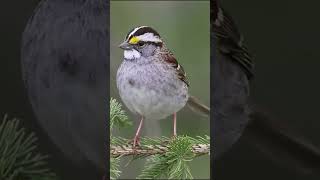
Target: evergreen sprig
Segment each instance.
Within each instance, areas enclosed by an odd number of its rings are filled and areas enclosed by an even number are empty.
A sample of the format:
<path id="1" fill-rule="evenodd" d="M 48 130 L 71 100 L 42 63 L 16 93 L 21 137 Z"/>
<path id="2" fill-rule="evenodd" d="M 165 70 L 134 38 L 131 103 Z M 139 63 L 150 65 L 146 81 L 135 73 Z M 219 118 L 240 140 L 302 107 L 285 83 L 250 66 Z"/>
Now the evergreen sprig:
<path id="1" fill-rule="evenodd" d="M 155 155 L 147 160 L 147 165 L 146 163 L 145 168 L 142 172 L 137 178 L 140 179 L 156 179 L 160 178 L 177 179 L 193 179 L 188 163 L 190 161 L 196 156 L 192 151 L 192 145 L 193 147 L 192 141 L 189 137 L 185 136 L 178 136 L 169 143 L 168 147 L 168 151 L 164 154 L 159 155 Z"/>
<path id="2" fill-rule="evenodd" d="M 25 129 L 19 127 L 19 120 L 15 119 L 8 120 L 7 114 L 5 115 L 2 122 L 0 126 L 0 179 L 12 180 L 21 179 L 35 179 L 39 180 L 44 179 L 48 180 L 55 179 L 55 175 L 46 167 L 47 163 L 46 162 L 47 156 L 42 155 L 36 152 L 37 147 L 35 144 L 37 139 L 33 133 L 27 133 Z"/>
<path id="3" fill-rule="evenodd" d="M 111 98 L 110 103 L 110 130 L 112 130 L 114 126 L 123 127 L 131 126 L 132 124 L 132 122 L 128 120 L 127 114 L 126 116 L 124 109 L 123 111 L 122 106 L 122 105 L 113 98 Z"/>
<path id="4" fill-rule="evenodd" d="M 118 179 L 116 178 L 120 177 L 121 171 L 119 170 L 120 162 L 120 157 L 114 157 L 110 158 L 110 179 Z"/>
<path id="5" fill-rule="evenodd" d="M 193 160 L 197 156 L 210 154 L 210 137 L 206 136 L 202 137 L 198 136 L 194 138 L 187 136 L 178 136 L 174 138 L 162 137 L 153 138 L 147 137 L 141 138 L 139 147 L 133 150 L 132 145 L 129 140 L 121 137 L 113 137 L 111 134 L 110 153 L 110 175 L 110 179 L 116 179 L 120 177 L 119 163 L 122 156 L 133 155 L 134 159 L 143 158 L 148 156 L 146 165 L 141 174 L 136 179 L 156 179 L 160 178 L 175 179 L 193 179 L 189 165 L 189 162 Z M 120 104 L 115 99 L 111 98 L 110 103 L 110 129 L 112 130 L 114 126 L 122 127 L 131 125 L 132 124 L 128 119 Z"/>
<path id="6" fill-rule="evenodd" d="M 110 130 L 111 134 L 110 139 L 110 146 L 114 144 L 118 144 L 120 143 L 120 139 L 118 138 L 114 138 L 112 135 L 112 131 L 113 127 L 117 126 L 118 127 L 124 127 L 131 126 L 132 124 L 132 122 L 128 120 L 128 118 L 125 112 L 122 108 L 122 105 L 113 98 L 111 98 L 110 101 Z M 119 170 L 120 162 L 120 157 L 114 157 L 110 156 L 110 179 L 118 179 L 116 178 L 120 177 L 121 171 Z"/>

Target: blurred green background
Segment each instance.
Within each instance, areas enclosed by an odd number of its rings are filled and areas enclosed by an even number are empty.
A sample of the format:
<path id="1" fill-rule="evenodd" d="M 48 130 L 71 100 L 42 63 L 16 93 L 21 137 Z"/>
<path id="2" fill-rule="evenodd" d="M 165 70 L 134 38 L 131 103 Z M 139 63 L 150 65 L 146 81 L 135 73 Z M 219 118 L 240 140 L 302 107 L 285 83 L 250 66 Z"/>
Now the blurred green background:
<path id="1" fill-rule="evenodd" d="M 174 54 L 179 63 L 184 67 L 190 82 L 189 93 L 199 98 L 204 104 L 209 105 L 210 101 L 210 52 L 209 1 L 186 1 L 182 2 L 174 1 L 140 1 L 136 2 L 132 1 L 111 1 L 111 17 L 110 21 L 111 25 L 110 32 L 110 55 L 111 59 L 110 70 L 111 85 L 110 83 L 111 92 L 110 96 L 115 98 L 122 102 L 118 94 L 115 80 L 117 70 L 123 59 L 123 51 L 118 46 L 124 39 L 129 30 L 137 26 L 144 25 L 153 27 L 160 35 L 168 47 Z M 196 114 L 186 107 L 177 113 L 177 133 L 181 135 L 185 134 L 190 136 L 205 135 L 210 135 L 210 119 Z M 171 136 L 173 129 L 172 116 L 165 119 L 151 122 L 146 119 L 142 132 L 142 136 Z M 210 161 L 208 156 L 203 156 L 194 160 L 190 164 L 193 176 L 197 179 L 208 179 L 210 174 Z M 126 168 L 125 165 L 131 158 L 122 158 L 122 174 L 120 178 L 135 178 L 141 171 L 144 164 L 144 160 L 133 161 Z M 134 115 L 126 109 L 127 113 L 134 123 L 133 127 L 114 132 L 114 134 L 132 139 L 139 122 L 139 117 Z"/>

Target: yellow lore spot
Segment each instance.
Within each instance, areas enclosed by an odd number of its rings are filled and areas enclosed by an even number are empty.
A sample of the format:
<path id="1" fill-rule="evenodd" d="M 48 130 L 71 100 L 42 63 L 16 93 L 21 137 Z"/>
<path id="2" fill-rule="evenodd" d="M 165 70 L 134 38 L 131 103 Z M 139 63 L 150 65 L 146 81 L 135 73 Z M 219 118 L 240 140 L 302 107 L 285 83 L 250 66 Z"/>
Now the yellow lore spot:
<path id="1" fill-rule="evenodd" d="M 131 44 L 137 44 L 139 41 L 139 39 L 135 36 L 131 38 L 129 42 Z"/>

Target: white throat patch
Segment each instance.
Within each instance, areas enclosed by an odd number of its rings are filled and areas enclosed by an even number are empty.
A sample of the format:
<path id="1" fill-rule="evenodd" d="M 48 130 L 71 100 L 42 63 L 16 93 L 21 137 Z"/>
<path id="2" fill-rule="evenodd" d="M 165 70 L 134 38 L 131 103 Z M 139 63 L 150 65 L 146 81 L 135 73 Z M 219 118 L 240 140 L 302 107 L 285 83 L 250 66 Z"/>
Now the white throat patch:
<path id="1" fill-rule="evenodd" d="M 127 59 L 132 60 L 133 59 L 137 59 L 141 57 L 141 55 L 137 50 L 133 49 L 129 50 L 124 50 L 124 58 Z"/>

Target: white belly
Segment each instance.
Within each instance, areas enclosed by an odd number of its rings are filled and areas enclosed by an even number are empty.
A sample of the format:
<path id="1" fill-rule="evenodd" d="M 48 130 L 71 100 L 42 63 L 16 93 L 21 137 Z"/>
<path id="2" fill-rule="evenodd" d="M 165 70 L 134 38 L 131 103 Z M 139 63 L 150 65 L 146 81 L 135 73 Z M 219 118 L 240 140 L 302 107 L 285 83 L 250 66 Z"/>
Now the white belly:
<path id="1" fill-rule="evenodd" d="M 130 88 L 128 88 L 129 94 L 125 93 L 122 93 L 121 96 L 122 99 L 129 109 L 134 112 L 145 117 L 147 119 L 162 119 L 178 111 L 185 106 L 186 102 L 185 98 L 180 97 L 176 96 L 164 96 L 154 90 L 146 90 L 146 88 L 142 88 L 138 89 L 134 87 Z"/>

